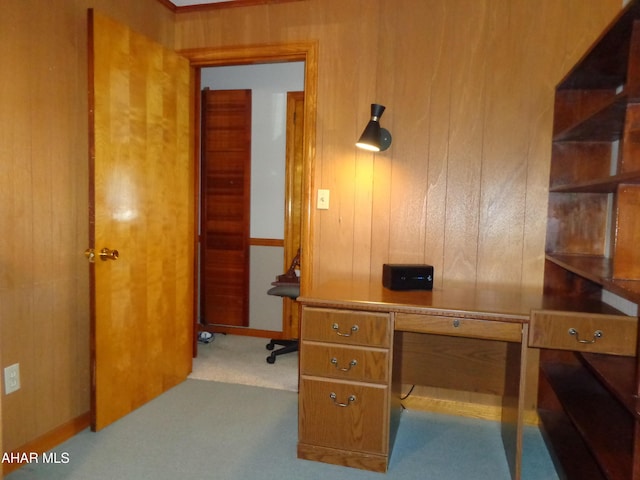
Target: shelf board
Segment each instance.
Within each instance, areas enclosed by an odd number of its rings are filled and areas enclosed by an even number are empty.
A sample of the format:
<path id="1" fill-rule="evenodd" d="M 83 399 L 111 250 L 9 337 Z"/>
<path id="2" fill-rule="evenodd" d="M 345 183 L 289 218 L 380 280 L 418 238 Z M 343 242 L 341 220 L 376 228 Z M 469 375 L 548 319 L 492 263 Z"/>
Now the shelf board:
<path id="1" fill-rule="evenodd" d="M 555 134 L 553 138 L 554 142 L 580 141 L 603 142 L 611 142 L 621 138 L 623 132 L 627 105 L 627 97 L 624 93 L 616 96 L 605 106 L 586 118 L 575 124 Z"/>
<path id="2" fill-rule="evenodd" d="M 609 394 L 583 366 L 559 363 L 542 363 L 540 368 L 560 401 L 567 416 L 585 441 L 601 469 L 606 473 L 607 478 L 624 479 L 631 478 L 632 454 L 634 419 L 618 401 Z"/>
<path id="3" fill-rule="evenodd" d="M 587 255 L 555 254 L 550 253 L 545 257 L 549 260 L 565 269 L 594 282 L 602 286 L 605 279 L 610 279 L 612 275 L 612 260 L 603 256 Z"/>
<path id="4" fill-rule="evenodd" d="M 640 280 L 621 280 L 612 278 L 612 259 L 602 256 L 561 254 L 547 253 L 546 259 L 567 270 L 579 276 L 587 279 L 601 286 L 605 289 L 634 303 L 640 303 Z"/>
<path id="5" fill-rule="evenodd" d="M 559 461 L 560 465 L 556 465 L 556 469 L 560 470 L 567 476 L 562 478 L 579 478 L 583 480 L 606 480 L 582 439 L 572 424 L 564 414 L 547 410 L 541 409 L 537 411 L 541 421 L 541 428 L 545 442 L 552 447 L 552 458 Z"/>
<path id="6" fill-rule="evenodd" d="M 614 193 L 619 185 L 624 184 L 640 184 L 640 171 L 635 171 L 599 179 L 563 185 L 557 185 L 550 188 L 550 192 L 563 193 Z"/>
<path id="7" fill-rule="evenodd" d="M 582 353 L 579 356 L 584 364 L 599 380 L 605 384 L 608 390 L 612 392 L 617 399 L 622 403 L 629 413 L 638 417 L 640 415 L 636 410 L 636 399 L 634 393 L 636 389 L 636 361 L 635 357 L 627 357 L 589 353 Z"/>

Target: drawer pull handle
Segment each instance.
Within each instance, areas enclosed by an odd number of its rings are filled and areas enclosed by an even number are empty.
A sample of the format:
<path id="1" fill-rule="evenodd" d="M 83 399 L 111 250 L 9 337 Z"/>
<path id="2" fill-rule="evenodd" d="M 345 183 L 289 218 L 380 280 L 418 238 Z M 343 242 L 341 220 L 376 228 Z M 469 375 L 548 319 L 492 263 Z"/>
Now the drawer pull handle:
<path id="1" fill-rule="evenodd" d="M 458 319 L 454 319 L 453 322 L 453 326 L 454 328 L 458 328 L 460 325 L 460 320 Z"/>
<path id="2" fill-rule="evenodd" d="M 337 369 L 344 372 L 351 370 L 351 368 L 357 365 L 357 361 L 355 359 L 351 360 L 348 367 L 341 367 L 343 368 L 338 367 L 338 362 L 337 358 L 333 357 L 330 361 L 335 367 Z"/>
<path id="3" fill-rule="evenodd" d="M 603 332 L 600 330 L 596 330 L 593 335 L 593 339 L 592 340 L 588 340 L 580 339 L 579 332 L 574 328 L 570 328 L 568 332 L 570 336 L 575 336 L 578 343 L 585 344 L 595 344 L 598 339 L 603 337 Z"/>
<path id="4" fill-rule="evenodd" d="M 353 325 L 350 330 L 349 333 L 341 333 L 339 330 L 339 326 L 336 322 L 332 325 L 332 329 L 335 330 L 337 335 L 340 336 L 345 337 L 349 337 L 354 333 L 358 331 L 359 329 L 358 325 Z"/>
<path id="5" fill-rule="evenodd" d="M 336 401 L 337 395 L 333 392 L 332 391 L 329 395 L 335 405 L 341 407 L 348 407 L 351 403 L 356 401 L 356 396 L 354 395 L 349 395 L 347 403 L 341 403 Z"/>

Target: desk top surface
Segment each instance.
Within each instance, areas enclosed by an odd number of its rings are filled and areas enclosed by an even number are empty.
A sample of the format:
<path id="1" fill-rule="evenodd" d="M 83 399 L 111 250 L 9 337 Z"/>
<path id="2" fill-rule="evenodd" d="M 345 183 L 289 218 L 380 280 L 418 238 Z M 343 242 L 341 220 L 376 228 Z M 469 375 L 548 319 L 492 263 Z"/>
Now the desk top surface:
<path id="1" fill-rule="evenodd" d="M 335 280 L 314 287 L 297 299 L 301 303 L 307 305 L 387 312 L 431 314 L 493 319 L 504 321 L 528 322 L 532 310 L 606 311 L 606 306 L 598 302 L 587 306 L 583 301 L 544 296 L 540 289 L 505 287 L 493 285 L 459 284 L 442 289 L 427 290 L 395 291 L 386 288 L 377 282 Z"/>

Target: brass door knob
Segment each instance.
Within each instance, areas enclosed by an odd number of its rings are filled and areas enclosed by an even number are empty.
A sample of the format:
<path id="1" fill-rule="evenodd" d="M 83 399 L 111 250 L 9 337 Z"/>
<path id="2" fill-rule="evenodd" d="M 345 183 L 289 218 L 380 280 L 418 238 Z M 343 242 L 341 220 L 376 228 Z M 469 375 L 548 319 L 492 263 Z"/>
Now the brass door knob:
<path id="1" fill-rule="evenodd" d="M 119 252 L 116 250 L 111 250 L 107 248 L 103 248 L 100 252 L 99 255 L 102 261 L 113 260 L 117 260 L 119 256 Z"/>

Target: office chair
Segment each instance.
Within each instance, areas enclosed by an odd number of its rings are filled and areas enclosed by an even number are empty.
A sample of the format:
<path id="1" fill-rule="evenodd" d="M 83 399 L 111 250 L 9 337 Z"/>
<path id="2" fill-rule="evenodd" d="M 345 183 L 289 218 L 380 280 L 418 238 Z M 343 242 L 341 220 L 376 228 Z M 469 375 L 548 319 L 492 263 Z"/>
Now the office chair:
<path id="1" fill-rule="evenodd" d="M 299 264 L 300 251 L 299 249 L 287 272 L 283 275 L 277 276 L 276 282 L 272 282 L 273 287 L 266 291 L 268 295 L 290 298 L 296 300 L 300 293 L 300 286 L 299 279 L 295 271 Z M 298 351 L 299 343 L 297 339 L 284 340 L 278 339 L 271 339 L 266 346 L 267 350 L 273 351 L 265 360 L 271 364 L 275 363 L 277 356 Z M 283 347 L 275 351 L 274 349 L 276 345 Z"/>

